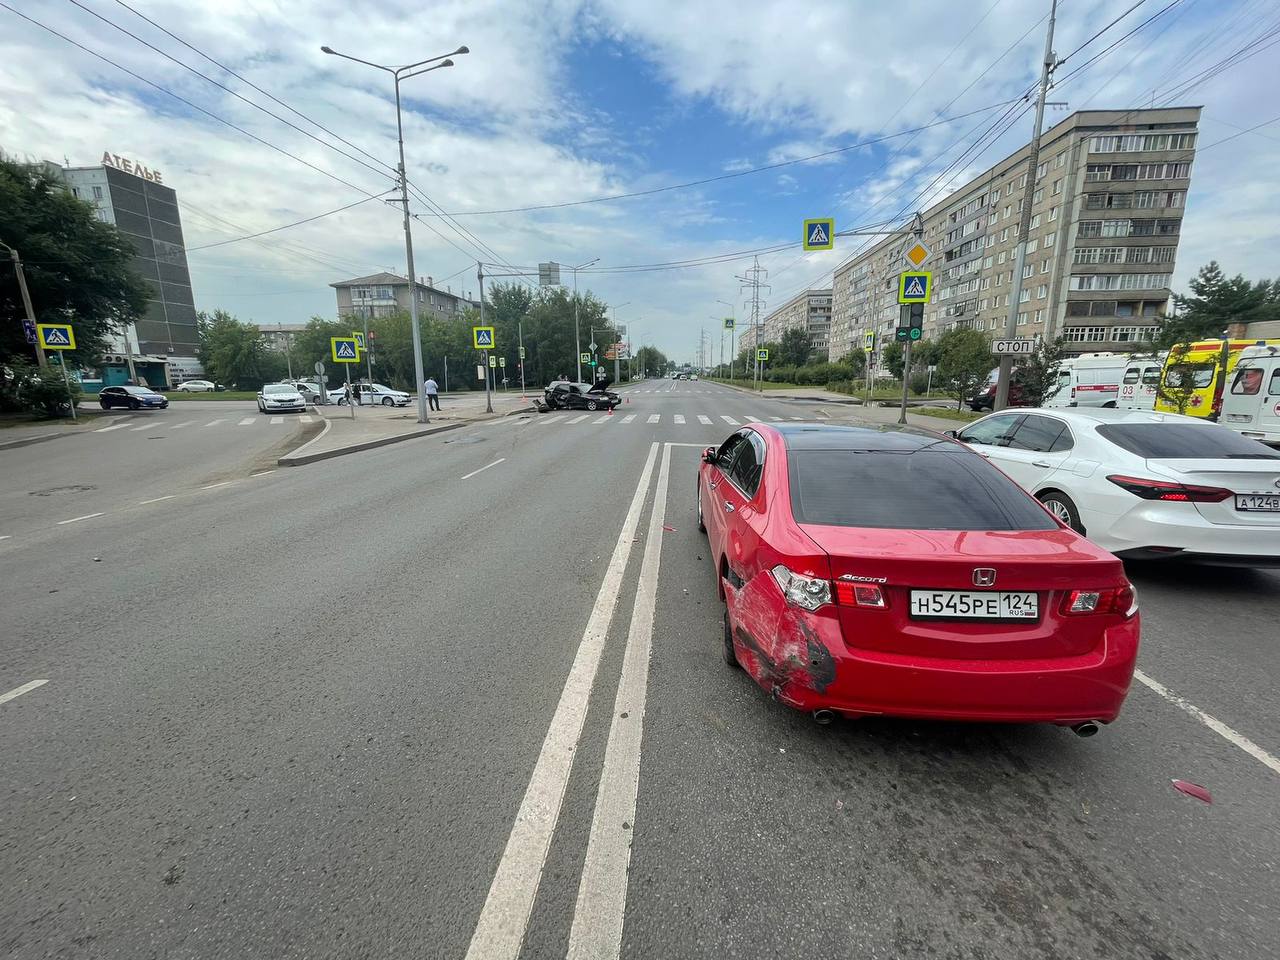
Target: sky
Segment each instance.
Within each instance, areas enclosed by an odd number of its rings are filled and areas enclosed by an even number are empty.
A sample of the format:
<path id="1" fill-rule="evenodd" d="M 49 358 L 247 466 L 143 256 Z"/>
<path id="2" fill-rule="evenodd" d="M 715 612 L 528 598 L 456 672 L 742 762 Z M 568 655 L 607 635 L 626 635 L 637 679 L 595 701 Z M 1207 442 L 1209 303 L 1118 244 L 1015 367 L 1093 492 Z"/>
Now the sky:
<path id="1" fill-rule="evenodd" d="M 802 253 L 802 220 L 833 215 L 839 230 L 903 219 L 1020 147 L 1031 136 L 1032 113 L 1013 114 L 1003 136 L 980 138 L 1012 101 L 1034 88 L 1043 54 L 1049 0 L 805 0 L 442 0 L 438 2 L 319 0 L 0 0 L 0 152 L 23 158 L 93 165 L 107 151 L 159 169 L 179 197 L 197 307 L 265 324 L 335 315 L 334 282 L 384 270 L 406 272 L 400 207 L 392 203 L 397 121 L 391 75 L 320 52 L 322 44 L 364 60 L 400 66 L 468 47 L 452 66 L 406 80 L 401 88 L 416 272 L 442 286 L 475 294 L 478 259 L 488 275 L 534 273 L 543 261 L 582 265 L 577 284 L 605 300 L 633 340 L 690 361 L 705 327 L 718 357 L 721 316 L 745 316 L 741 277 L 757 250 L 767 274 L 766 311 L 808 287 L 829 285 L 832 269 L 855 253 L 864 238 L 839 236 L 833 252 Z M 1060 0 L 1054 49 L 1060 59 L 1045 128 L 1077 109 L 1202 104 L 1204 111 L 1174 283 L 1176 291 L 1210 258 L 1253 279 L 1279 274 L 1280 192 L 1275 189 L 1280 123 L 1241 132 L 1277 117 L 1272 91 L 1280 81 L 1280 42 L 1216 72 L 1208 68 L 1280 26 L 1275 0 L 1142 0 L 1073 0 Z M 236 239 L 351 205 L 349 209 L 256 239 Z"/>

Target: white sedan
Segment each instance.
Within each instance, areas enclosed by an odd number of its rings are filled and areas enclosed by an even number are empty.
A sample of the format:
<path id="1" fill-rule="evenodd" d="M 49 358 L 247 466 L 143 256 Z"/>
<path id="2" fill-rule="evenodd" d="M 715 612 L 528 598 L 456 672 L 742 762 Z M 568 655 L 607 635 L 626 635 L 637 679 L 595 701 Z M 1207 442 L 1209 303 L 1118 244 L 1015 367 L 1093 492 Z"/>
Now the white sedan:
<path id="1" fill-rule="evenodd" d="M 1111 552 L 1129 558 L 1182 558 L 1252 565 L 1280 565 L 1280 452 L 1204 419 L 1152 412 L 1114 409 L 1040 409 L 1007 410 L 987 416 L 952 434 L 994 464 L 1040 500 L 1053 515 Z"/>
<path id="2" fill-rule="evenodd" d="M 408 393 L 396 390 L 378 383 L 362 383 L 357 385 L 359 394 L 359 405 L 405 406 L 409 404 L 411 398 Z M 339 403 L 346 403 L 345 396 Z"/>
<path id="3" fill-rule="evenodd" d="M 212 392 L 216 389 L 215 384 L 206 380 L 194 379 L 183 382 L 176 387 L 176 392 Z"/>
<path id="4" fill-rule="evenodd" d="M 258 410 L 262 413 L 294 412 L 305 413 L 306 403 L 304 398 L 294 385 L 279 383 L 265 384 L 257 395 Z"/>

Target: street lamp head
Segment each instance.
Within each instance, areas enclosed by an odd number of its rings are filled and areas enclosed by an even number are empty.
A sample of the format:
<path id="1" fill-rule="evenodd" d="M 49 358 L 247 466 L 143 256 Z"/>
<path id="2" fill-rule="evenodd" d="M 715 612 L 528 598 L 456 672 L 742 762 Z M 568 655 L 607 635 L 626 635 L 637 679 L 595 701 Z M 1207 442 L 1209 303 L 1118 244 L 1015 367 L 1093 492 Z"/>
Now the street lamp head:
<path id="1" fill-rule="evenodd" d="M 331 55 L 336 55 L 336 53 L 333 49 L 328 46 L 323 46 L 320 48 L 323 53 Z"/>
<path id="2" fill-rule="evenodd" d="M 446 59 L 437 66 L 442 68 L 446 67 L 451 67 L 455 65 L 454 61 L 451 59 Z"/>
<path id="3" fill-rule="evenodd" d="M 465 45 L 461 45 L 458 49 L 454 51 L 453 55 L 461 55 L 470 53 L 469 48 Z"/>

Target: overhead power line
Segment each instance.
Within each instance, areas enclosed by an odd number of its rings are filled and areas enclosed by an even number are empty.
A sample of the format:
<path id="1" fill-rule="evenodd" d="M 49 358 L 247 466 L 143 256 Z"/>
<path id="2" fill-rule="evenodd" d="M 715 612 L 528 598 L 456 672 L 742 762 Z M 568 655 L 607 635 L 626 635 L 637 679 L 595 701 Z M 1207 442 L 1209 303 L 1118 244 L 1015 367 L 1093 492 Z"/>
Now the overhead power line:
<path id="1" fill-rule="evenodd" d="M 186 248 L 187 253 L 224 246 L 261 237 L 325 218 L 350 209 L 368 202 L 379 197 L 367 197 L 329 211 L 247 235 Z"/>
<path id="2" fill-rule="evenodd" d="M 367 196 L 376 196 L 369 191 L 312 163 L 171 91 L 159 84 L 139 74 L 47 25 L 17 10 L 1 0 L 0 7 L 109 65 L 219 123 L 224 125 L 336 182 Z"/>

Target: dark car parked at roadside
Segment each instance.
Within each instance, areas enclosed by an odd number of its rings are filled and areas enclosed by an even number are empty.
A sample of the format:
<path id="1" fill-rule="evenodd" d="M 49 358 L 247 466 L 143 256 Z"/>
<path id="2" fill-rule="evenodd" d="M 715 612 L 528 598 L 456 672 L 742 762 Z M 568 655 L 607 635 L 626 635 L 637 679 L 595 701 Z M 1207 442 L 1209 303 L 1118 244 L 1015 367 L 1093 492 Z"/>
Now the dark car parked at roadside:
<path id="1" fill-rule="evenodd" d="M 115 407 L 125 407 L 136 410 L 143 409 L 162 409 L 168 407 L 169 401 L 166 397 L 146 387 L 125 385 L 105 387 L 98 393 L 99 405 L 105 410 Z"/>

